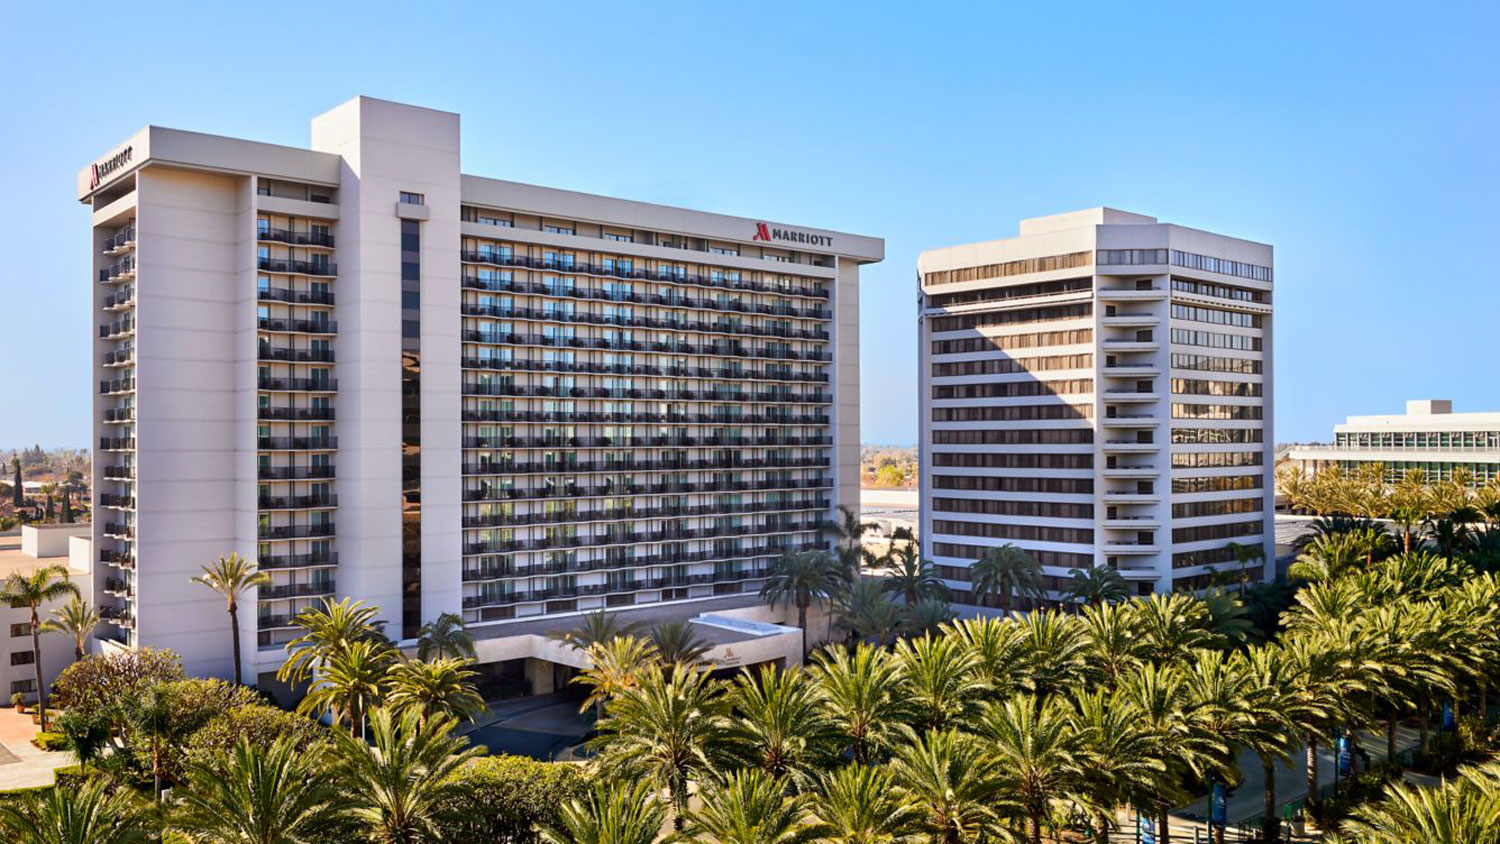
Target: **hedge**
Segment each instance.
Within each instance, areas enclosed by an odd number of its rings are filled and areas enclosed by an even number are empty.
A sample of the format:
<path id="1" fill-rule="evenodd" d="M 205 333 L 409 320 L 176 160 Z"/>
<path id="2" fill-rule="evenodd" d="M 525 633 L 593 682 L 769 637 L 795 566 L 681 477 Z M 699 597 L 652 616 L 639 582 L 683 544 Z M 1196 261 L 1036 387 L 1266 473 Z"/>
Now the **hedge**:
<path id="1" fill-rule="evenodd" d="M 475 759 L 451 777 L 457 789 L 444 808 L 450 818 L 444 825 L 445 839 L 456 841 L 480 841 L 497 844 L 536 844 L 540 839 L 536 831 L 536 825 L 556 823 L 560 805 L 584 793 L 587 783 L 580 765 L 542 762 L 523 757 L 503 755 Z"/>

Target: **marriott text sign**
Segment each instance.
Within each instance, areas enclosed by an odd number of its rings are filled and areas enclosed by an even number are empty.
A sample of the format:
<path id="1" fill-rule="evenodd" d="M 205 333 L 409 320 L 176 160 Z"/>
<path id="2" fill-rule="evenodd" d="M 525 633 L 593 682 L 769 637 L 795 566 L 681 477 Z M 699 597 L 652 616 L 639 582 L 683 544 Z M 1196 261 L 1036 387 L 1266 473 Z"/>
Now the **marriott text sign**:
<path id="1" fill-rule="evenodd" d="M 832 236 L 814 234 L 779 228 L 774 228 L 765 222 L 756 223 L 756 233 L 752 240 L 757 241 L 778 241 L 803 244 L 828 248 L 832 247 Z"/>
<path id="2" fill-rule="evenodd" d="M 93 164 L 90 179 L 90 190 L 95 189 L 114 174 L 131 163 L 133 152 L 133 147 L 128 146 L 114 155 L 100 162 Z"/>

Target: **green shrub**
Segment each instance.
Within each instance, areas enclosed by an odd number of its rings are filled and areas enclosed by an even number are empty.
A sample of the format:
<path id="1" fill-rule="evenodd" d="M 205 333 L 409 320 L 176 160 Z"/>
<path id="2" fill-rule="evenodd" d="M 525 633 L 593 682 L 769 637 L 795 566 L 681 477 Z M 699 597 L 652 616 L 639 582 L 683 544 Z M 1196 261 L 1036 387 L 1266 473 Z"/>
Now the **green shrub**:
<path id="1" fill-rule="evenodd" d="M 53 697 L 57 705 L 78 710 L 84 714 L 111 713 L 124 701 L 152 685 L 183 679 L 184 673 L 180 657 L 169 651 L 141 647 L 135 650 L 85 656 L 62 671 L 53 685 Z"/>
<path id="2" fill-rule="evenodd" d="M 259 748 L 267 748 L 279 738 L 288 737 L 303 751 L 330 739 L 327 727 L 306 717 L 271 706 L 254 704 L 230 709 L 213 717 L 189 737 L 183 748 L 184 762 L 209 765 L 217 754 L 229 752 L 243 738 Z"/>
<path id="3" fill-rule="evenodd" d="M 185 755 L 185 747 L 193 734 L 225 713 L 241 708 L 260 705 L 261 697 L 252 689 L 216 679 L 194 678 L 159 684 L 162 691 L 169 696 L 172 706 L 174 722 L 172 733 L 177 736 L 186 736 L 186 741 L 168 743 L 164 748 L 162 774 L 168 781 L 181 782 Z M 149 761 L 152 757 L 152 739 L 140 731 L 131 729 L 126 732 L 126 742 L 136 759 Z"/>
<path id="4" fill-rule="evenodd" d="M 40 732 L 32 740 L 33 744 L 45 751 L 53 752 L 66 749 L 68 742 L 67 738 L 63 734 L 55 732 Z"/>
<path id="5" fill-rule="evenodd" d="M 475 759 L 452 777 L 457 789 L 445 808 L 450 816 L 444 827 L 446 840 L 501 842 L 505 844 L 534 844 L 539 840 L 536 825 L 556 823 L 559 808 L 566 801 L 582 795 L 587 784 L 581 767 L 572 764 L 542 762 L 516 756 L 494 756 Z"/>

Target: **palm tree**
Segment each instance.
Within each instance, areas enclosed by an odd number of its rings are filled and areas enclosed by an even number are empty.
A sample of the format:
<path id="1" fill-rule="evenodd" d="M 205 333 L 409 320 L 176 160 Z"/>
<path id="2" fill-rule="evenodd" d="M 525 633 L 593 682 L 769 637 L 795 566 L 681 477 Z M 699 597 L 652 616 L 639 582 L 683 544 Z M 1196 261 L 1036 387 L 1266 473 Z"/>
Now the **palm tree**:
<path id="1" fill-rule="evenodd" d="M 451 775 L 482 752 L 452 734 L 454 719 L 441 716 L 423 721 L 417 711 L 411 710 L 398 717 L 386 708 L 376 708 L 370 715 L 369 741 L 335 730 L 334 770 L 346 789 L 342 799 L 354 818 L 376 844 L 418 844 L 441 839 L 439 824 L 446 800 L 460 787 Z"/>
<path id="2" fill-rule="evenodd" d="M 330 713 L 336 725 L 347 723 L 351 733 L 364 734 L 366 715 L 383 701 L 387 676 L 395 657 L 391 649 L 372 641 L 365 640 L 351 643 L 333 656 L 320 670 L 307 694 L 298 705 L 298 712 L 313 716 Z"/>
<path id="3" fill-rule="evenodd" d="M 810 674 L 798 667 L 783 670 L 764 665 L 759 671 L 746 670 L 737 677 L 728 697 L 734 715 L 726 735 L 730 754 L 748 768 L 759 768 L 797 792 L 809 792 L 817 786 L 817 773 L 832 764 L 840 748 L 840 735 L 837 725 L 825 707 L 818 683 Z"/>
<path id="4" fill-rule="evenodd" d="M 54 632 L 66 634 L 74 641 L 74 661 L 82 659 L 86 652 L 88 639 L 100 620 L 100 613 L 77 595 L 67 604 L 52 610 L 53 619 L 43 622 L 41 626 L 42 632 Z"/>
<path id="5" fill-rule="evenodd" d="M 1276 814 L 1277 799 L 1276 768 L 1279 762 L 1290 761 L 1287 744 L 1296 734 L 1297 726 L 1311 716 L 1322 713 L 1321 702 L 1304 694 L 1299 672 L 1302 667 L 1283 649 L 1274 645 L 1250 649 L 1243 656 L 1244 666 L 1248 674 L 1247 692 L 1253 703 L 1251 709 L 1255 716 L 1266 720 L 1265 729 L 1242 735 L 1243 745 L 1257 755 L 1263 778 L 1263 836 L 1266 841 L 1279 841 L 1279 820 Z"/>
<path id="6" fill-rule="evenodd" d="M 1185 674 L 1193 726 L 1203 737 L 1212 762 L 1213 776 L 1222 777 L 1227 784 L 1235 784 L 1240 778 L 1236 757 L 1239 748 L 1249 748 L 1261 753 L 1284 755 L 1287 735 L 1281 715 L 1266 705 L 1268 698 L 1260 692 L 1249 667 L 1238 653 L 1231 657 L 1215 651 L 1198 651 Z M 1218 827 L 1217 842 L 1224 843 L 1224 827 Z M 1210 838 L 1214 838 L 1214 825 L 1210 824 Z"/>
<path id="7" fill-rule="evenodd" d="M 954 622 L 950 627 L 950 636 L 958 638 L 975 657 L 975 674 L 984 686 L 984 696 L 990 699 L 1002 699 L 1014 694 L 1020 687 L 1027 655 L 1021 628 L 1013 619 L 1004 619 L 993 616 L 979 616 Z"/>
<path id="8" fill-rule="evenodd" d="M 1225 546 L 1233 556 L 1238 566 L 1240 578 L 1240 591 L 1242 595 L 1248 583 L 1248 567 L 1256 563 L 1265 564 L 1265 552 L 1263 544 L 1247 543 L 1242 543 L 1230 541 Z"/>
<path id="9" fill-rule="evenodd" d="M 226 556 L 222 556 L 213 563 L 202 567 L 203 574 L 190 580 L 209 587 L 225 599 L 230 622 L 232 646 L 232 680 L 237 685 L 242 683 L 240 632 L 238 621 L 238 601 L 240 596 L 250 588 L 270 583 L 269 575 L 258 571 L 255 563 L 240 557 L 236 552 Z"/>
<path id="10" fill-rule="evenodd" d="M 1016 681 L 1039 695 L 1061 692 L 1077 683 L 1087 671 L 1084 655 L 1088 645 L 1084 628 L 1075 618 L 1056 611 L 1044 610 L 1031 613 L 1015 622 L 1023 659 Z"/>
<path id="11" fill-rule="evenodd" d="M 602 643 L 594 643 L 587 650 L 591 667 L 574 677 L 572 681 L 590 688 L 590 693 L 580 707 L 580 713 L 593 706 L 596 722 L 602 718 L 605 704 L 622 690 L 634 686 L 643 671 L 657 659 L 657 652 L 650 642 L 635 636 L 623 635 Z"/>
<path id="12" fill-rule="evenodd" d="M 198 841 L 252 844 L 302 844 L 339 838 L 347 832 L 348 818 L 339 804 L 338 790 L 329 783 L 318 759 L 301 752 L 294 741 L 282 737 L 263 749 L 242 739 L 234 749 L 214 764 L 190 763 L 187 773 L 188 783 L 172 824 Z"/>
<path id="13" fill-rule="evenodd" d="M 922 825 L 936 844 L 956 844 L 992 837 L 1005 838 L 999 818 L 1010 798 L 1000 789 L 993 767 L 974 738 L 951 729 L 928 731 L 920 735 L 908 731 L 907 739 L 899 743 L 888 769 L 903 798 L 920 811 Z"/>
<path id="14" fill-rule="evenodd" d="M 891 775 L 881 768 L 852 763 L 824 776 L 819 793 L 810 804 L 810 812 L 819 827 L 818 840 L 827 844 L 918 844 L 921 839 L 921 810 L 902 794 Z"/>
<path id="15" fill-rule="evenodd" d="M 606 707 L 606 717 L 596 725 L 600 735 L 590 743 L 599 751 L 600 766 L 607 774 L 620 778 L 641 778 L 667 790 L 674 809 L 674 829 L 681 831 L 688 799 L 689 781 L 713 769 L 711 749 L 727 725 L 727 705 L 718 685 L 712 682 L 707 671 L 693 667 L 667 672 L 654 665 L 647 668 L 634 686 L 621 689 Z"/>
<path id="16" fill-rule="evenodd" d="M 12 799 L 0 802 L 0 829 L 11 844 L 135 844 L 147 841 L 152 828 L 133 791 L 128 788 L 119 788 L 105 779 L 96 777 L 87 779 L 82 786 L 67 788 L 50 788 L 24 792 Z"/>
<path id="17" fill-rule="evenodd" d="M 45 565 L 29 572 L 15 571 L 8 575 L 0 589 L 0 603 L 14 609 L 28 609 L 30 613 L 29 629 L 32 643 L 34 678 L 38 699 L 39 722 L 43 732 L 47 731 L 46 688 L 43 680 L 40 642 L 41 626 L 38 609 L 42 604 L 60 600 L 65 596 L 80 597 L 80 590 L 69 579 L 69 570 L 63 565 Z"/>
<path id="18" fill-rule="evenodd" d="M 993 766 L 1001 787 L 1019 800 L 1027 820 L 1029 844 L 1041 844 L 1042 821 L 1050 814 L 1051 802 L 1075 789 L 1076 740 L 1066 704 L 1056 697 L 1022 694 L 1003 702 L 990 702 L 977 726 L 985 752 Z"/>
<path id="19" fill-rule="evenodd" d="M 1491 763 L 1480 767 L 1463 769 L 1457 779 L 1432 787 L 1411 786 L 1398 781 L 1387 787 L 1384 800 L 1359 807 L 1345 823 L 1343 830 L 1352 844 L 1497 844 L 1500 840 L 1500 766 Z"/>
<path id="20" fill-rule="evenodd" d="M 1208 615 L 1204 604 L 1196 599 L 1180 593 L 1165 595 L 1157 593 L 1129 604 L 1136 627 L 1141 639 L 1144 657 L 1159 664 L 1184 659 L 1194 649 L 1211 645 L 1214 640 L 1213 634 L 1207 629 Z"/>
<path id="21" fill-rule="evenodd" d="M 713 647 L 711 643 L 696 634 L 689 620 L 669 620 L 660 622 L 651 627 L 648 634 L 650 642 L 656 653 L 657 658 L 666 666 L 689 666 L 698 664 Z"/>
<path id="22" fill-rule="evenodd" d="M 834 625 L 856 638 L 870 638 L 882 646 L 893 641 L 905 624 L 906 619 L 902 608 L 891 601 L 880 583 L 872 579 L 860 578 L 852 583 L 837 599 Z"/>
<path id="23" fill-rule="evenodd" d="M 909 703 L 904 696 L 900 670 L 888 651 L 860 642 L 851 650 L 830 647 L 821 653 L 820 660 L 812 669 L 827 707 L 836 725 L 842 732 L 853 760 L 860 764 L 868 764 L 889 749 L 898 736 L 899 725 L 910 713 Z"/>
<path id="24" fill-rule="evenodd" d="M 955 636 L 924 636 L 899 642 L 894 653 L 895 661 L 903 681 L 903 694 L 911 707 L 914 723 L 922 729 L 941 729 L 964 725 L 976 709 L 985 686 L 976 671 L 978 657 Z"/>
<path id="25" fill-rule="evenodd" d="M 691 839 L 718 844 L 803 844 L 815 839 L 815 830 L 807 821 L 805 796 L 787 797 L 785 783 L 760 769 L 748 768 L 709 781 L 701 794 L 702 807 L 687 816 Z"/>
<path id="26" fill-rule="evenodd" d="M 863 539 L 866 534 L 878 527 L 875 523 L 861 521 L 858 510 L 847 505 L 839 505 L 838 510 L 838 518 L 829 524 L 829 530 L 834 534 L 843 566 L 850 580 L 857 579 L 862 565 L 873 565 L 875 561 L 873 554 L 865 548 Z"/>
<path id="27" fill-rule="evenodd" d="M 639 623 L 622 624 L 617 614 L 598 610 L 585 614 L 581 619 L 581 623 L 574 629 L 549 632 L 547 638 L 567 645 L 577 650 L 586 651 L 593 645 L 605 643 L 622 636 L 630 635 L 640 627 Z"/>
<path id="28" fill-rule="evenodd" d="M 837 565 L 827 551 L 808 551 L 785 554 L 776 560 L 760 593 L 761 599 L 772 605 L 795 605 L 798 613 L 798 627 L 804 631 L 804 654 L 807 649 L 807 610 L 814 601 L 825 601 L 838 591 L 843 581 Z"/>
<path id="29" fill-rule="evenodd" d="M 596 782 L 583 797 L 564 803 L 558 810 L 557 825 L 544 825 L 538 828 L 539 838 L 547 844 L 653 844 L 659 836 L 666 814 L 666 808 L 657 798 L 649 782 L 610 783 L 601 780 Z"/>
<path id="30" fill-rule="evenodd" d="M 907 607 L 914 607 L 920 602 L 931 598 L 946 599 L 948 590 L 942 579 L 937 576 L 935 564 L 915 554 L 903 554 L 887 559 L 888 573 L 883 585 L 888 592 L 901 595 Z"/>
<path id="31" fill-rule="evenodd" d="M 1155 754 L 1152 736 L 1142 723 L 1139 711 L 1123 690 L 1095 689 L 1074 697 L 1070 729 L 1074 737 L 1073 774 L 1076 788 L 1084 798 L 1083 803 L 1092 808 L 1094 839 L 1104 844 L 1109 842 L 1115 809 L 1149 790 L 1154 780 L 1165 773 L 1166 765 Z"/>
<path id="32" fill-rule="evenodd" d="M 130 729 L 137 734 L 145 737 L 149 744 L 150 764 L 153 780 L 153 793 L 158 804 L 161 800 L 168 748 L 180 743 L 195 726 L 179 716 L 179 701 L 172 683 L 159 683 L 148 687 L 124 701 L 122 708 Z"/>
<path id="33" fill-rule="evenodd" d="M 1319 582 L 1330 580 L 1355 567 L 1363 557 L 1364 543 L 1359 536 L 1349 533 L 1336 533 L 1317 536 L 1305 546 L 1295 562 L 1287 569 L 1288 578 Z"/>
<path id="34" fill-rule="evenodd" d="M 472 722 L 485 711 L 485 703 L 471 682 L 477 675 L 467 660 L 449 657 L 435 660 L 400 661 L 390 666 L 386 676 L 389 687 L 385 700 L 389 707 L 400 712 L 410 709 L 417 711 L 423 721 L 435 716 L 444 716 Z"/>
<path id="35" fill-rule="evenodd" d="M 425 661 L 430 657 L 444 658 L 445 657 L 477 659 L 472 637 L 467 633 L 463 619 L 460 615 L 452 613 L 441 613 L 436 619 L 421 626 L 418 632 L 418 658 Z"/>
<path id="36" fill-rule="evenodd" d="M 972 586 L 976 599 L 982 600 L 985 596 L 994 595 L 998 600 L 999 609 L 1007 615 L 1011 610 L 1013 598 L 1022 597 L 1038 600 L 1043 596 L 1044 577 L 1041 565 L 1030 553 L 1010 543 L 989 550 L 972 565 L 970 571 Z"/>
<path id="37" fill-rule="evenodd" d="M 920 600 L 916 605 L 908 607 L 905 624 L 909 632 L 914 635 L 929 634 L 936 634 L 942 626 L 947 624 L 955 618 L 955 613 L 948 601 L 935 597 L 928 597 Z"/>
<path id="38" fill-rule="evenodd" d="M 285 648 L 289 656 L 278 670 L 277 677 L 283 682 L 295 684 L 305 681 L 356 642 L 367 641 L 384 645 L 384 640 L 375 625 L 375 618 L 380 611 L 378 607 L 348 598 L 336 603 L 328 599 L 324 600 L 321 606 L 305 608 L 293 619 L 293 623 L 305 632 L 288 642 Z"/>
<path id="39" fill-rule="evenodd" d="M 1085 569 L 1070 569 L 1071 580 L 1065 592 L 1069 598 L 1085 606 L 1092 606 L 1108 603 L 1117 603 L 1130 597 L 1132 591 L 1125 579 L 1116 569 L 1105 565 L 1100 565 Z"/>
<path id="40" fill-rule="evenodd" d="M 1139 715 L 1138 723 L 1150 739 L 1151 757 L 1160 764 L 1159 772 L 1133 796 L 1143 811 L 1150 811 L 1155 819 L 1158 842 L 1170 844 L 1170 829 L 1167 816 L 1169 807 L 1184 795 L 1180 783 L 1188 773 L 1201 774 L 1210 769 L 1213 762 L 1212 747 L 1198 730 L 1190 714 L 1192 699 L 1180 665 L 1145 663 L 1121 686 L 1122 693 Z"/>
<path id="41" fill-rule="evenodd" d="M 1081 617 L 1085 662 L 1102 675 L 1105 685 L 1110 688 L 1116 688 L 1124 677 L 1141 664 L 1145 651 L 1136 624 L 1136 614 L 1127 605 L 1101 604 L 1086 608 Z"/>

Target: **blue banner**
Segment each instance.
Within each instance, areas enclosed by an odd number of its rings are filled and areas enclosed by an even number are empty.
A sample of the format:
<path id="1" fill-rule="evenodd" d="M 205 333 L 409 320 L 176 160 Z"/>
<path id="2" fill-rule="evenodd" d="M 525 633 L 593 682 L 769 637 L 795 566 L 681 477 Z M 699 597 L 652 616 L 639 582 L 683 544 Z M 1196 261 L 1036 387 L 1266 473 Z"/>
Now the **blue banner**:
<path id="1" fill-rule="evenodd" d="M 1223 783 L 1214 782 L 1211 795 L 1210 823 L 1222 828 L 1227 825 L 1227 790 Z"/>
<path id="2" fill-rule="evenodd" d="M 1137 837 L 1140 844 L 1156 844 L 1155 824 L 1152 818 L 1137 814 Z"/>
<path id="3" fill-rule="evenodd" d="M 1337 770 L 1340 776 L 1349 776 L 1352 772 L 1352 745 L 1348 736 L 1340 736 L 1337 740 Z"/>
<path id="4" fill-rule="evenodd" d="M 1450 703 L 1445 702 L 1442 707 L 1442 713 L 1441 722 L 1444 730 L 1453 730 L 1456 726 L 1456 720 L 1453 708 Z"/>

